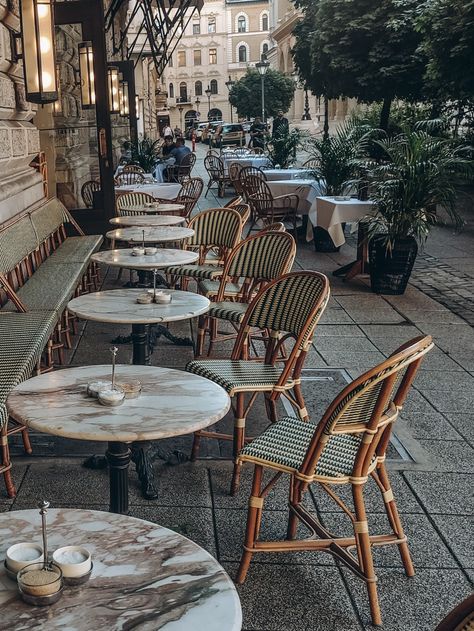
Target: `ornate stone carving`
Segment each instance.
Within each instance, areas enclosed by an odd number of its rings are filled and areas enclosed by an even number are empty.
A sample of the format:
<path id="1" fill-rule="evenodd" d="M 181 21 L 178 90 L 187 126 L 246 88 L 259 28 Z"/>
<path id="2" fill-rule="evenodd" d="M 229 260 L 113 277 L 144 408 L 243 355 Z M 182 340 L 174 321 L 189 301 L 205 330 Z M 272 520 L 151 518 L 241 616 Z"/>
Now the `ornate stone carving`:
<path id="1" fill-rule="evenodd" d="M 14 88 L 16 100 L 16 105 L 18 110 L 24 111 L 28 111 L 30 109 L 30 105 L 26 100 L 26 93 L 24 84 L 19 82 L 14 82 Z"/>
<path id="2" fill-rule="evenodd" d="M 27 133 L 28 149 L 28 154 L 35 154 L 39 152 L 40 148 L 39 131 L 33 127 L 32 129 L 28 129 Z"/>
<path id="3" fill-rule="evenodd" d="M 10 137 L 8 129 L 0 129 L 0 158 L 4 159 L 11 157 L 11 148 Z"/>
<path id="4" fill-rule="evenodd" d="M 26 135 L 25 131 L 22 127 L 21 129 L 16 129 L 12 130 L 12 136 L 13 156 L 21 156 L 25 155 L 26 151 Z"/>
<path id="5" fill-rule="evenodd" d="M 12 81 L 4 76 L 0 76 L 0 105 L 2 108 L 13 109 L 15 108 L 16 101 L 15 100 L 15 93 Z"/>

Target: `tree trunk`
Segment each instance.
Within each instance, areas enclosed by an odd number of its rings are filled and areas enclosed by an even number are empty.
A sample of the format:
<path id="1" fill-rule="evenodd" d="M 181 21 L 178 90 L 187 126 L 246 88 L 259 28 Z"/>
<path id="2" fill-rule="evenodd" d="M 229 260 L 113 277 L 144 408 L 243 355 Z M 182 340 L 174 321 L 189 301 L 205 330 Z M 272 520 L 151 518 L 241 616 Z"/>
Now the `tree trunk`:
<path id="1" fill-rule="evenodd" d="M 388 130 L 388 126 L 389 122 L 390 112 L 392 101 L 392 97 L 386 97 L 383 101 L 380 118 L 380 128 L 386 131 Z"/>
<path id="2" fill-rule="evenodd" d="M 325 96 L 324 99 L 324 122 L 323 135 L 323 139 L 326 140 L 329 138 L 329 100 L 327 96 Z"/>

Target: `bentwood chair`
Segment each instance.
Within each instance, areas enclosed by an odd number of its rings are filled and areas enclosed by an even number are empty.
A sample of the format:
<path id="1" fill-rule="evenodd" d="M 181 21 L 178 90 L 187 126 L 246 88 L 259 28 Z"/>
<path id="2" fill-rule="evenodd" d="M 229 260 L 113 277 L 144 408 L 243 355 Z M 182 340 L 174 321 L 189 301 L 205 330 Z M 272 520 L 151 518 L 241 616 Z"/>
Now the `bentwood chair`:
<path id="1" fill-rule="evenodd" d="M 227 202 L 227 203 L 223 206 L 227 208 L 236 206 L 237 205 L 241 204 L 244 202 L 244 198 L 240 195 L 238 195 Z"/>
<path id="2" fill-rule="evenodd" d="M 252 176 L 259 177 L 265 181 L 268 181 L 264 171 L 261 168 L 253 166 L 247 166 L 242 168 L 240 175 L 241 181 L 244 181 L 247 177 Z"/>
<path id="3" fill-rule="evenodd" d="M 246 440 L 245 433 L 246 418 L 259 393 L 264 393 L 267 414 L 271 422 L 277 421 L 276 403 L 283 395 L 303 418 L 308 419 L 301 387 L 301 372 L 317 324 L 328 302 L 330 290 L 328 278 L 319 272 L 300 271 L 287 274 L 271 282 L 259 291 L 246 310 L 229 360 L 214 359 L 194 360 L 187 364 L 186 370 L 206 378 L 222 386 L 232 399 L 234 418 L 234 436 L 208 431 L 195 432 L 192 453 L 193 460 L 198 456 L 200 437 L 233 440 L 234 457 L 237 457 Z M 264 361 L 258 362 L 247 359 L 251 328 L 259 330 L 268 330 L 269 335 Z M 236 458 L 230 494 L 235 494 L 238 487 L 240 474 L 240 463 Z M 284 343 L 290 344 L 293 339 L 293 346 L 282 360 L 280 354 Z"/>
<path id="4" fill-rule="evenodd" d="M 441 622 L 436 628 L 435 631 L 471 631 L 474 627 L 474 595 L 473 593 L 454 608 Z"/>
<path id="5" fill-rule="evenodd" d="M 217 265 L 209 265 L 205 263 L 208 253 L 213 250 L 217 251 L 220 259 L 225 263 L 230 252 L 241 239 L 242 229 L 242 219 L 240 214 L 232 208 L 218 208 L 207 210 L 197 214 L 189 221 L 189 228 L 194 229 L 194 235 L 183 242 L 183 249 L 191 249 L 199 252 L 199 258 L 196 264 L 166 267 L 165 273 L 172 277 L 172 284 L 176 284 L 177 280 L 181 278 L 181 286 L 185 287 L 189 279 L 201 280 L 215 278 L 222 274 L 222 268 Z"/>
<path id="6" fill-rule="evenodd" d="M 93 193 L 101 190 L 101 185 L 99 181 L 93 180 L 89 180 L 82 185 L 81 190 L 81 196 L 86 207 L 91 209 L 93 206 Z"/>
<path id="7" fill-rule="evenodd" d="M 175 182 L 182 183 L 185 179 L 190 177 L 191 173 L 196 161 L 196 155 L 192 152 L 184 155 L 179 165 L 168 166 L 166 170 L 167 177 L 167 181 L 171 182 Z"/>
<path id="8" fill-rule="evenodd" d="M 386 452 L 392 430 L 423 358 L 433 346 L 431 336 L 417 337 L 400 347 L 386 360 L 365 373 L 344 388 L 329 406 L 317 425 L 294 417 L 287 417 L 272 425 L 241 451 L 237 458 L 238 465 L 254 463 L 254 476 L 249 504 L 244 549 L 236 581 L 243 584 L 252 556 L 257 552 L 308 551 L 320 550 L 330 553 L 366 582 L 373 624 L 381 625 L 381 618 L 371 546 L 397 545 L 407 575 L 412 576 L 414 571 L 408 547 L 385 464 Z M 284 473 L 290 475 L 289 516 L 286 540 L 269 542 L 258 540 L 265 497 Z M 303 505 L 304 496 L 311 483 L 317 483 L 344 512 L 352 522 L 354 535 L 341 537 L 331 533 Z M 369 477 L 373 478 L 381 493 L 391 530 L 388 534 L 370 535 L 364 499 L 364 490 Z M 332 487 L 336 485 L 351 485 L 354 508 L 346 505 Z M 312 532 L 309 538 L 295 539 L 299 520 Z M 265 469 L 270 469 L 274 474 L 262 489 L 262 475 Z M 355 547 L 357 556 L 350 551 Z"/>
<path id="9" fill-rule="evenodd" d="M 156 201 L 163 203 L 175 203 L 184 205 L 185 207 L 184 211 L 174 212 L 170 212 L 170 214 L 177 214 L 186 218 L 189 219 L 191 214 L 199 199 L 203 189 L 204 183 L 201 178 L 186 178 L 181 184 L 181 188 L 177 197 L 173 199 L 157 199 Z"/>
<path id="10" fill-rule="evenodd" d="M 285 195 L 274 197 L 267 183 L 261 177 L 250 175 L 243 180 L 243 184 L 246 195 L 246 199 L 250 205 L 252 210 L 253 222 L 250 228 L 250 231 L 258 220 L 271 223 L 277 221 L 291 221 L 296 238 L 297 230 L 297 212 L 299 205 L 299 197 L 295 194 Z"/>
<path id="11" fill-rule="evenodd" d="M 122 173 L 132 173 L 145 174 L 145 171 L 141 166 L 132 164 L 128 164 L 123 167 Z"/>
<path id="12" fill-rule="evenodd" d="M 247 238 L 236 246 L 229 255 L 220 280 L 204 280 L 199 283 L 199 292 L 213 302 L 207 313 L 199 318 L 196 357 L 202 355 L 206 333 L 209 337 L 208 357 L 209 357 L 216 342 L 233 338 L 235 334 L 219 334 L 218 329 L 219 319 L 230 323 L 237 329 L 252 298 L 271 281 L 290 271 L 296 254 L 296 245 L 292 236 L 285 232 L 262 231 L 262 232 Z"/>
<path id="13" fill-rule="evenodd" d="M 229 178 L 231 184 L 234 188 L 235 192 L 239 196 L 243 194 L 243 187 L 242 189 L 240 174 L 243 168 L 241 163 L 237 162 L 231 162 L 228 167 Z"/>
<path id="14" fill-rule="evenodd" d="M 208 152 L 204 160 L 204 165 L 209 176 L 209 179 L 205 196 L 206 197 L 213 184 L 217 184 L 218 194 L 219 197 L 223 197 L 225 192 L 225 188 L 227 184 L 230 184 L 230 176 L 225 174 L 224 162 L 221 158 Z"/>
<path id="15" fill-rule="evenodd" d="M 126 172 L 125 170 L 115 178 L 116 184 L 117 186 L 126 185 L 142 184 L 145 180 L 143 173 L 131 172 Z"/>
<path id="16" fill-rule="evenodd" d="M 227 208 L 231 208 L 236 211 L 241 215 L 242 227 L 245 226 L 250 217 L 250 205 L 243 203 L 228 205 L 224 206 Z M 220 267 L 223 267 L 223 261 L 217 249 L 207 251 L 206 257 L 204 263 L 207 265 L 220 265 Z M 240 198 L 234 198 L 237 199 L 242 199 Z"/>
<path id="17" fill-rule="evenodd" d="M 154 197 L 148 194 L 139 192 L 132 192 L 128 193 L 123 193 L 116 197 L 116 212 L 117 216 L 137 216 L 145 214 L 143 211 L 137 210 L 133 210 L 133 207 L 142 206 L 148 203 L 152 203 L 156 201 Z"/>

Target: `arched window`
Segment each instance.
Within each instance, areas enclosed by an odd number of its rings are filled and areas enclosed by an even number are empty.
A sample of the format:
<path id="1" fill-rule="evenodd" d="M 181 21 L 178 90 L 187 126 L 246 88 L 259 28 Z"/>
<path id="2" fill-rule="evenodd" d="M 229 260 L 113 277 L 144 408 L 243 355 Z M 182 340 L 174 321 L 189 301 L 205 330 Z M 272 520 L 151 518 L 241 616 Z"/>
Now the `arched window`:
<path id="1" fill-rule="evenodd" d="M 269 18 L 267 13 L 264 13 L 262 16 L 262 22 L 261 20 L 262 27 L 262 31 L 268 31 L 269 29 Z"/>
<path id="2" fill-rule="evenodd" d="M 262 54 L 265 55 L 268 53 L 269 48 L 268 43 L 264 42 L 262 46 Z"/>
<path id="3" fill-rule="evenodd" d="M 238 61 L 241 62 L 247 62 L 247 47 L 244 45 L 240 45 L 238 48 Z"/>
<path id="4" fill-rule="evenodd" d="M 213 95 L 217 95 L 218 93 L 218 84 L 217 80 L 213 79 L 214 80 L 211 80 L 209 85 L 210 85 L 211 94 Z"/>
<path id="5" fill-rule="evenodd" d="M 181 102 L 187 102 L 187 86 L 186 82 L 181 82 L 179 88 Z"/>
<path id="6" fill-rule="evenodd" d="M 238 17 L 238 32 L 241 33 L 246 32 L 247 30 L 247 22 L 245 16 L 242 16 L 242 15 Z"/>
<path id="7" fill-rule="evenodd" d="M 203 92 L 202 91 L 202 82 L 200 81 L 196 81 L 195 84 L 195 96 L 202 96 Z"/>
<path id="8" fill-rule="evenodd" d="M 169 96 L 170 98 L 174 98 L 174 86 L 171 82 L 169 85 Z"/>

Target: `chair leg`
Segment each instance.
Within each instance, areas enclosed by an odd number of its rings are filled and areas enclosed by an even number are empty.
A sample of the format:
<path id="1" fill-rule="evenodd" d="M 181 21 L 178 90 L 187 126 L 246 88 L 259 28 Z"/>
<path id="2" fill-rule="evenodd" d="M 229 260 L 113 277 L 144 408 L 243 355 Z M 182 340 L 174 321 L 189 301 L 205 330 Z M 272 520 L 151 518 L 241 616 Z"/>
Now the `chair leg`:
<path id="1" fill-rule="evenodd" d="M 234 461 L 234 467 L 230 493 L 233 497 L 237 491 L 240 483 L 241 464 L 237 462 L 237 457 L 239 453 L 244 446 L 245 440 L 245 425 L 246 419 L 244 415 L 245 407 L 245 394 L 241 392 L 236 394 L 234 429 L 233 451 Z"/>
<path id="2" fill-rule="evenodd" d="M 278 419 L 277 409 L 276 405 L 276 401 L 275 401 L 270 398 L 270 394 L 265 393 L 265 405 L 268 419 L 269 419 L 271 423 L 275 423 Z"/>
<path id="3" fill-rule="evenodd" d="M 255 466 L 251 495 L 249 499 L 249 503 L 246 532 L 244 544 L 244 551 L 242 555 L 237 575 L 235 581 L 238 584 L 242 584 L 245 580 L 247 573 L 253 554 L 250 549 L 254 547 L 255 541 L 257 540 L 259 531 L 263 506 L 263 498 L 260 497 L 263 467 L 259 465 Z"/>
<path id="4" fill-rule="evenodd" d="M 202 356 L 206 331 L 208 327 L 208 318 L 205 316 L 200 316 L 198 320 L 198 330 L 196 347 L 195 354 L 195 358 Z"/>
<path id="5" fill-rule="evenodd" d="M 377 474 L 382 485 L 385 490 L 383 493 L 384 506 L 392 529 L 399 539 L 403 539 L 405 535 L 391 487 L 389 478 L 384 463 L 377 469 Z M 415 572 L 408 545 L 406 541 L 398 544 L 398 548 L 405 571 L 406 575 L 410 577 L 414 576 Z"/>
<path id="6" fill-rule="evenodd" d="M 364 485 L 352 485 L 352 490 L 356 521 L 353 523 L 356 542 L 357 552 L 360 566 L 364 574 L 367 588 L 370 608 L 372 621 L 373 625 L 382 625 L 381 614 L 377 591 L 376 578 L 369 535 L 367 518 L 363 494 L 363 489 Z"/>
<path id="7" fill-rule="evenodd" d="M 306 407 L 302 391 L 300 384 L 295 384 L 293 390 L 296 402 L 297 402 L 302 420 L 309 421 L 309 416 Z"/>
<path id="8" fill-rule="evenodd" d="M 294 510 L 292 510 L 292 507 L 300 503 L 301 501 L 300 483 L 293 478 L 293 475 L 290 479 L 289 496 L 289 513 L 287 531 L 287 540 L 294 540 L 296 536 L 297 529 L 298 523 L 298 518 Z"/>
<path id="9" fill-rule="evenodd" d="M 217 338 L 218 320 L 215 318 L 208 318 L 209 326 L 209 343 L 207 356 L 210 357 L 215 342 Z"/>
<path id="10" fill-rule="evenodd" d="M 12 465 L 10 459 L 7 431 L 8 427 L 8 423 L 6 421 L 1 430 L 1 458 L 0 469 L 3 473 L 8 498 L 16 498 L 16 491 L 11 473 L 11 469 Z"/>
<path id="11" fill-rule="evenodd" d="M 199 431 L 197 431 L 196 433 L 195 431 L 193 438 L 193 442 L 190 459 L 193 462 L 195 462 L 199 454 L 201 435 Z"/>
<path id="12" fill-rule="evenodd" d="M 29 436 L 28 429 L 29 428 L 25 427 L 21 430 L 23 444 L 25 453 L 29 455 L 31 455 L 33 452 Z"/>

